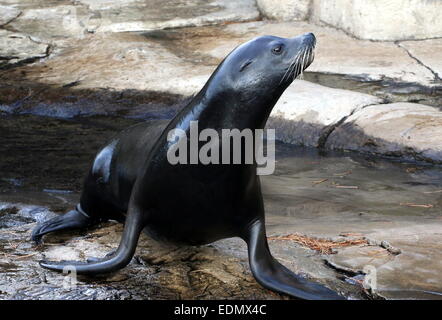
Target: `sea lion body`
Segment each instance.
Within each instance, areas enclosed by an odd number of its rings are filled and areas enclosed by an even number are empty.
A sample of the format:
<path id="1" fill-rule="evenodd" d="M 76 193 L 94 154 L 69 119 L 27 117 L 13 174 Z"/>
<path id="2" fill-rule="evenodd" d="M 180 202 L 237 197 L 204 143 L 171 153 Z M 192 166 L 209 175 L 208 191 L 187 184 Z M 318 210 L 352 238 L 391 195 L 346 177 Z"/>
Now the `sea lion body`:
<path id="1" fill-rule="evenodd" d="M 143 230 L 157 240 L 193 245 L 207 244 L 220 239 L 237 235 L 239 231 L 237 225 L 242 225 L 235 204 L 244 202 L 240 199 L 246 194 L 261 194 L 257 192 L 251 192 L 247 187 L 250 175 L 256 176 L 253 166 L 245 174 L 243 167 L 232 168 L 228 165 L 210 166 L 196 165 L 182 166 L 169 164 L 162 153 L 160 157 L 155 157 L 149 170 L 154 172 L 148 180 L 149 184 L 144 184 L 142 189 L 149 202 L 149 206 L 156 207 L 150 214 L 150 221 Z M 111 141 L 97 153 L 85 182 L 79 208 L 86 213 L 100 212 L 103 220 L 112 219 L 119 221 L 124 221 L 135 181 L 154 146 L 153 141 L 157 141 L 167 126 L 167 121 L 149 121 L 130 127 L 111 139 Z M 170 201 L 164 201 L 164 194 L 170 195 Z M 260 198 L 254 200 L 259 204 Z M 238 179 L 242 173 L 243 179 Z"/>
<path id="2" fill-rule="evenodd" d="M 113 138 L 97 155 L 86 180 L 80 204 L 76 209 L 45 223 L 34 230 L 33 238 L 38 241 L 43 234 L 57 230 L 82 227 L 109 219 L 124 220 L 125 226 L 120 244 L 116 252 L 109 256 L 91 263 L 41 261 L 42 267 L 61 272 L 65 266 L 75 267 L 78 274 L 95 274 L 116 271 L 129 263 L 135 251 L 139 235 L 143 230 L 156 239 L 170 242 L 197 245 L 206 244 L 223 238 L 240 237 L 248 244 L 250 267 L 257 281 L 269 289 L 306 299 L 340 299 L 339 295 L 323 286 L 309 281 L 292 273 L 272 257 L 268 247 L 265 231 L 264 207 L 256 163 L 224 164 L 170 164 L 168 153 L 173 142 L 169 140 L 169 132 L 179 129 L 189 135 L 192 121 L 198 121 L 198 130 L 210 129 L 219 132 L 225 129 L 252 130 L 263 129 L 273 107 L 286 88 L 313 60 L 313 49 L 316 41 L 312 33 L 289 39 L 269 36 L 259 37 L 239 46 L 228 55 L 218 67 L 198 94 L 169 123 L 144 123 L 130 128 Z"/>

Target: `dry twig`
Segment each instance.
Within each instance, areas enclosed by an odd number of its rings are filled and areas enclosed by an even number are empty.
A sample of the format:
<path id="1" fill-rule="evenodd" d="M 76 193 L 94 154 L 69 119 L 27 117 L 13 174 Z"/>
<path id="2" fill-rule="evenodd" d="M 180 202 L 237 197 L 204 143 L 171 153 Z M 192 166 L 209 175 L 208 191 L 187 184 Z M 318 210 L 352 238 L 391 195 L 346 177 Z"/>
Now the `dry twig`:
<path id="1" fill-rule="evenodd" d="M 401 206 L 413 207 L 428 208 L 433 208 L 434 206 L 435 205 L 429 204 L 424 204 L 408 203 L 400 203 Z"/>

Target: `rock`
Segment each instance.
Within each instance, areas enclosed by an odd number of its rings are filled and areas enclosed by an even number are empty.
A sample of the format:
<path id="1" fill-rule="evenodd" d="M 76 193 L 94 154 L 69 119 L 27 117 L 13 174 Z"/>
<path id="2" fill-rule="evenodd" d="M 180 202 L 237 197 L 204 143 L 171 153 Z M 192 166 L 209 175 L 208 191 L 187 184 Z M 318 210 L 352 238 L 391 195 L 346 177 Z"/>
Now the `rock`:
<path id="1" fill-rule="evenodd" d="M 138 1 L 132 1 L 128 3 L 125 1 L 116 1 L 114 5 L 110 5 L 106 2 L 102 1 L 97 2 L 89 0 L 80 1 L 90 5 L 91 9 L 99 10 L 101 17 L 101 24 L 97 31 L 104 32 L 109 31 L 114 32 L 143 31 L 191 26 L 199 26 L 227 22 L 239 22 L 253 20 L 259 18 L 259 13 L 255 5 L 255 1 L 251 0 L 230 1 L 226 0 L 206 1 L 195 0 L 189 1 L 170 0 L 166 1 L 160 0 Z"/>
<path id="2" fill-rule="evenodd" d="M 312 0 L 295 0 L 297 1 L 289 0 L 257 0 L 257 5 L 260 11 L 266 18 L 282 21 L 295 21 L 304 20 L 308 19 L 310 7 L 312 3 Z"/>
<path id="3" fill-rule="evenodd" d="M 174 31 L 172 39 L 168 41 L 174 43 L 188 55 L 198 53 L 210 56 L 220 60 L 236 46 L 257 36 L 270 34 L 283 37 L 293 37 L 308 32 L 313 32 L 317 39 L 314 63 L 308 68 L 309 72 L 327 73 L 351 76 L 364 81 L 372 81 L 385 80 L 398 83 L 404 82 L 411 83 L 416 83 L 426 86 L 441 86 L 440 82 L 436 84 L 434 74 L 408 54 L 406 50 L 393 43 L 383 42 L 375 42 L 355 39 L 340 31 L 327 27 L 319 27 L 313 24 L 305 22 L 279 22 L 261 21 L 237 24 L 232 24 L 221 27 L 214 27 L 210 30 L 204 29 Z M 442 61 L 442 51 L 433 50 L 434 60 Z M 183 40 L 180 39 L 180 31 L 182 34 Z M 431 64 L 427 67 L 432 68 Z"/>
<path id="4" fill-rule="evenodd" d="M 87 35 L 84 42 L 73 40 L 66 46 L 72 49 L 63 53 L 70 56 L 74 57 L 80 50 L 88 56 L 88 61 L 83 57 L 78 57 L 77 61 L 87 62 L 98 76 L 104 71 L 103 66 L 109 65 L 105 72 L 118 73 L 115 77 L 101 77 L 97 83 L 109 86 L 113 83 L 130 80 L 126 83 L 121 83 L 117 86 L 128 88 L 130 83 L 136 87 L 156 80 L 143 81 L 145 77 L 156 70 L 155 65 L 159 62 L 166 74 L 175 64 L 180 69 L 189 67 L 188 78 L 182 85 L 191 85 L 194 91 L 197 86 L 195 82 L 201 82 L 201 75 L 209 73 L 236 45 L 260 35 L 271 34 L 284 37 L 292 37 L 309 31 L 314 32 L 318 40 L 315 60 L 307 71 L 325 73 L 342 74 L 369 81 L 385 80 L 389 81 L 415 83 L 427 86 L 442 86 L 435 82 L 435 75 L 419 62 L 412 58 L 405 49 L 394 44 L 357 40 L 331 28 L 319 27 L 305 22 L 273 23 L 267 21 L 236 24 L 229 24 L 225 26 L 191 28 L 162 31 L 162 33 L 147 33 L 145 37 L 127 34 L 117 35 L 102 34 L 93 39 Z M 140 67 L 135 68 L 138 81 L 133 81 L 132 70 L 122 79 L 118 80 L 125 70 L 133 69 L 133 64 L 127 64 L 128 60 L 136 60 Z M 433 53 L 433 58 L 426 60 L 428 68 L 442 60 L 442 49 Z M 80 69 L 74 59 L 75 74 L 82 73 L 81 80 L 88 72 L 89 66 L 83 65 Z M 99 59 L 99 55 L 105 55 L 107 60 L 101 62 L 101 70 L 93 63 L 93 59 Z M 118 68 L 111 67 L 109 57 L 119 58 Z M 46 71 L 41 76 L 44 81 L 52 76 L 46 75 L 51 71 Z M 66 79 L 63 84 L 79 80 L 77 76 L 72 80 Z M 159 48 L 161 55 L 151 52 L 155 48 Z M 176 79 L 168 77 L 173 87 Z M 72 79 L 71 73 L 61 73 Z M 120 52 L 125 46 L 130 51 Z M 165 63 L 170 64 L 170 68 L 164 68 Z M 147 65 L 153 66 L 149 73 Z M 191 92 L 190 88 L 180 92 Z M 97 44 L 104 45 L 104 48 L 99 48 Z M 195 79 L 192 74 L 198 74 Z M 178 70 L 177 75 L 183 74 Z M 61 78 L 59 74 L 54 77 Z M 83 83 L 88 81 L 84 78 Z"/>
<path id="5" fill-rule="evenodd" d="M 382 296 L 388 298 L 394 297 L 404 299 L 412 297 L 423 299 L 441 299 L 441 284 L 437 270 L 441 265 L 441 256 L 442 248 L 440 244 L 442 239 L 440 232 L 440 225 L 428 225 L 422 223 L 418 225 L 412 224 L 391 230 L 390 234 L 385 233 L 387 232 L 380 230 L 371 236 L 382 237 L 400 248 L 402 252 L 392 260 L 376 268 L 377 284 L 377 292 Z M 424 244 L 431 237 L 433 245 Z"/>
<path id="6" fill-rule="evenodd" d="M 21 11 L 16 8 L 13 7 L 0 5 L 0 10 L 1 14 L 0 19 L 0 26 L 3 26 L 7 24 L 16 18 L 21 14 Z"/>
<path id="7" fill-rule="evenodd" d="M 122 229 L 121 225 L 107 223 L 95 230 L 90 230 L 84 235 L 73 237 L 76 233 L 54 234 L 46 239 L 46 243 L 41 247 L 7 247 L 7 254 L 0 256 L 0 264 L 3 269 L 0 275 L 0 297 L 4 299 L 69 299 L 73 300 L 88 299 L 120 299 L 121 294 L 131 299 L 285 299 L 288 298 L 263 288 L 254 280 L 249 268 L 246 244 L 241 239 L 226 239 L 206 246 L 194 247 L 177 247 L 158 243 L 142 235 L 138 244 L 137 254 L 129 265 L 113 275 L 103 275 L 92 278 L 78 276 L 77 286 L 65 288 L 67 277 L 41 268 L 36 262 L 42 258 L 49 259 L 83 260 L 89 257 L 102 257 L 118 243 Z M 323 265 L 319 256 L 312 257 L 311 252 L 293 244 L 286 246 L 274 242 L 271 247 L 278 257 L 285 257 L 285 265 L 299 273 L 307 274 L 314 279 L 353 296 L 358 296 L 358 289 L 344 283 L 335 277 L 335 272 Z M 16 229 L 8 229 L 8 233 L 0 233 L 0 244 L 27 240 L 27 232 L 23 234 L 23 229 L 29 230 L 34 224 L 29 224 L 21 229 L 19 234 Z M 298 257 L 295 262 L 290 256 L 294 254 Z"/>
<path id="8" fill-rule="evenodd" d="M 401 42 L 400 46 L 405 49 L 414 57 L 434 73 L 436 78 L 436 82 L 442 87 L 442 39 L 429 39 L 431 40 L 415 41 L 409 41 Z"/>
<path id="9" fill-rule="evenodd" d="M 8 64 L 13 64 L 23 62 L 34 61 L 40 58 L 46 57 L 48 54 L 49 45 L 35 41 L 28 36 L 21 34 L 5 30 L 0 30 L 0 66 Z"/>
<path id="10" fill-rule="evenodd" d="M 379 238 L 389 239 L 401 248 L 400 253 L 393 254 L 383 248 L 374 246 L 362 247 L 351 247 L 338 250 L 338 254 L 327 256 L 325 259 L 336 268 L 346 271 L 350 271 L 356 274 L 361 273 L 370 273 L 372 290 L 381 297 L 397 299 L 440 299 L 440 280 L 436 271 L 440 266 L 440 243 L 437 239 L 441 238 L 440 233 L 440 226 L 422 223 L 418 225 L 414 224 L 402 225 L 402 226 L 386 230 L 380 229 L 374 232 L 369 236 Z M 430 246 L 424 244 L 430 237 L 436 245 Z"/>
<path id="11" fill-rule="evenodd" d="M 94 14 L 88 11 L 85 7 L 81 6 L 61 4 L 57 5 L 45 4 L 45 2 L 38 6 L 24 7 L 21 15 L 7 26 L 21 33 L 23 33 L 41 41 L 52 41 L 56 38 L 76 38 L 84 36 L 88 29 L 88 21 Z"/>
<path id="12" fill-rule="evenodd" d="M 325 73 L 342 74 L 370 81 L 387 80 L 420 84 L 426 86 L 441 86 L 440 82 L 435 84 L 438 63 L 442 60 L 442 50 L 438 50 L 438 40 L 434 40 L 433 53 L 429 51 L 432 47 L 431 43 L 425 46 L 427 52 L 422 59 L 423 64 L 409 55 L 415 51 L 419 60 L 420 43 L 411 44 L 378 43 L 358 40 L 332 28 L 319 26 L 304 22 L 270 23 L 266 21 L 221 25 L 226 22 L 238 22 L 254 20 L 260 16 L 253 0 L 230 1 L 224 0 L 208 2 L 194 0 L 183 3 L 177 0 L 161 1 L 157 0 L 141 1 L 98 1 L 84 0 L 73 3 L 65 1 L 55 3 L 37 2 L 33 5 L 16 1 L 10 2 L 23 13 L 7 25 L 20 33 L 31 36 L 34 40 L 56 44 L 54 53 L 58 54 L 64 48 L 76 48 L 80 44 L 74 39 L 87 38 L 88 33 L 135 31 L 149 31 L 181 27 L 156 36 L 153 32 L 150 36 L 157 42 L 163 42 L 172 53 L 188 61 L 192 61 L 199 66 L 206 64 L 214 65 L 219 61 L 238 44 L 260 35 L 271 34 L 287 37 L 295 36 L 309 31 L 314 32 L 318 39 L 316 58 L 309 71 Z M 281 1 L 280 6 L 293 4 L 297 8 L 307 8 L 308 1 L 295 2 Z M 199 28 L 181 29 L 187 26 L 204 26 Z M 205 25 L 220 24 L 220 26 L 210 28 Z M 262 5 L 271 5 L 271 1 L 263 1 Z M 164 35 L 172 35 L 170 39 L 164 39 Z M 284 9 L 280 12 L 290 12 Z"/>
<path id="13" fill-rule="evenodd" d="M 350 116 L 329 135 L 325 146 L 332 149 L 356 150 L 362 152 L 408 158 L 414 160 L 424 160 L 442 164 L 442 112 L 437 108 L 411 103 L 394 103 L 388 104 L 368 106 Z"/>
<path id="14" fill-rule="evenodd" d="M 395 259 L 395 255 L 390 254 L 387 250 L 378 246 L 352 246 L 338 249 L 336 254 L 326 256 L 325 260 L 337 269 L 350 273 L 357 274 L 363 273 L 363 269 L 368 265 L 376 267 L 376 268 L 386 263 Z M 376 259 L 373 258 L 375 255 Z"/>
<path id="15" fill-rule="evenodd" d="M 315 0 L 304 0 L 300 1 L 290 0 L 257 0 L 257 4 L 262 14 L 268 18 L 283 21 L 305 20 L 311 17 L 314 22 L 321 24 L 326 24 L 341 29 L 357 38 L 369 40 L 385 40 L 390 41 L 433 38 L 442 36 L 442 23 L 439 17 L 439 13 L 442 9 L 442 3 L 438 1 L 412 0 L 402 0 L 390 2 L 374 2 L 370 0 L 358 0 L 354 1 L 336 0 L 327 1 Z"/>
<path id="16" fill-rule="evenodd" d="M 330 88 L 297 79 L 284 93 L 273 110 L 267 126 L 269 128 L 276 128 L 276 133 L 277 139 L 293 144 L 309 146 L 317 146 L 321 143 L 320 140 L 329 130 L 343 119 L 355 112 L 368 105 L 381 103 L 382 99 L 368 95 L 350 91 Z"/>
<path id="17" fill-rule="evenodd" d="M 81 252 L 75 248 L 66 247 L 60 246 L 56 246 L 58 247 L 53 247 L 46 251 L 44 255 L 45 259 L 52 260 L 66 260 L 70 261 L 81 260 L 82 258 Z"/>
<path id="18" fill-rule="evenodd" d="M 89 35 L 83 39 L 78 39 L 71 42 L 71 48 L 60 52 L 43 64 L 27 67 L 27 78 L 31 81 L 35 81 L 58 86 L 77 82 L 76 89 L 93 88 L 110 88 L 118 90 L 131 89 L 176 93 L 188 96 L 199 90 L 203 85 L 213 70 L 214 66 L 196 65 L 177 56 L 156 42 L 147 40 L 143 36 L 123 33 L 109 34 Z"/>
<path id="19" fill-rule="evenodd" d="M 170 0 L 166 1 L 158 0 L 143 1 L 139 0 L 127 1 L 118 0 L 110 1 L 102 1 L 81 0 L 73 3 L 69 2 L 62 2 L 56 5 L 42 1 L 38 6 L 26 5 L 22 6 L 23 14 L 10 25 L 16 30 L 43 39 L 52 39 L 70 37 L 79 38 L 90 32 L 114 32 L 143 31 L 190 26 L 197 26 L 227 22 L 237 22 L 255 20 L 260 16 L 253 0 L 242 0 L 238 1 L 216 0 L 207 1 L 195 0 L 190 1 Z"/>
<path id="20" fill-rule="evenodd" d="M 442 10 L 442 1 L 410 0 L 384 1 L 360 0 L 351 1 L 341 0 L 332 0 L 326 1 L 314 0 L 313 16 L 315 21 L 319 21 L 343 30 L 361 39 L 374 40 L 383 40 L 392 41 L 414 39 L 426 39 L 442 36 L 442 21 L 439 14 Z"/>

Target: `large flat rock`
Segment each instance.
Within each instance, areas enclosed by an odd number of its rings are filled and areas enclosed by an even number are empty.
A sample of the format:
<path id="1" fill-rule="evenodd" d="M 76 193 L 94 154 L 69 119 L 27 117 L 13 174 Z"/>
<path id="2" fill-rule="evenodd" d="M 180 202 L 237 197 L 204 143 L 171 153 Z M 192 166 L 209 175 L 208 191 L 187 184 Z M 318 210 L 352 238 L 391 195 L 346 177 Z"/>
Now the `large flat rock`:
<path id="1" fill-rule="evenodd" d="M 371 283 L 375 292 L 384 298 L 403 299 L 411 298 L 426 299 L 441 299 L 441 286 L 439 270 L 441 266 L 442 256 L 441 236 L 440 232 L 442 225 L 421 223 L 417 225 L 412 223 L 408 223 L 388 229 L 380 229 L 372 232 L 366 237 L 374 239 L 383 239 L 386 248 L 394 248 L 399 251 L 386 250 L 381 247 L 351 247 L 338 250 L 337 254 L 328 256 L 327 261 L 339 269 L 358 274 L 371 273 L 375 281 Z M 432 239 L 430 244 L 428 239 Z"/>
<path id="2" fill-rule="evenodd" d="M 307 19 L 310 13 L 311 0 L 302 0 L 298 1 L 284 0 L 257 0 L 257 5 L 261 13 L 267 18 L 282 21 L 305 20 Z"/>
<path id="3" fill-rule="evenodd" d="M 296 80 L 284 93 L 272 111 L 267 127 L 272 128 L 276 128 L 276 138 L 285 142 L 299 145 L 312 146 L 317 146 L 321 144 L 331 129 L 346 117 L 368 105 L 377 104 L 382 103 L 382 99 L 369 95 L 346 90 L 334 89 L 315 84 L 301 80 Z"/>
<path id="4" fill-rule="evenodd" d="M 0 26 L 3 26 L 7 24 L 16 18 L 21 14 L 21 11 L 18 9 L 14 7 L 10 6 L 5 6 L 0 4 L 0 14 L 1 12 L 0 21 Z"/>
<path id="5" fill-rule="evenodd" d="M 315 60 L 308 70 L 315 72 L 340 74 L 352 76 L 364 80 L 389 80 L 395 82 L 405 82 L 416 83 L 427 86 L 441 85 L 440 82 L 436 83 L 434 74 L 424 66 L 410 56 L 406 50 L 394 43 L 369 41 L 355 39 L 342 32 L 329 27 L 321 27 L 305 22 L 280 22 L 260 21 L 238 24 L 232 24 L 218 27 L 189 29 L 172 31 L 168 38 L 171 48 L 176 47 L 184 54 L 191 56 L 200 53 L 220 60 L 236 46 L 255 37 L 263 35 L 272 35 L 284 37 L 293 37 L 308 32 L 313 32 L 317 38 Z M 442 60 L 442 51 L 433 50 L 433 60 Z"/>
<path id="6" fill-rule="evenodd" d="M 199 91 L 213 70 L 213 66 L 202 65 L 198 66 L 177 56 L 158 43 L 152 41 L 148 41 L 142 36 L 130 34 L 102 34 L 100 35 L 90 35 L 84 38 L 72 41 L 72 47 L 62 51 L 43 63 L 27 67 L 27 79 L 50 85 L 62 86 L 73 82 L 77 83 L 76 88 L 108 88 L 118 90 L 130 89 L 156 91 L 190 95 Z"/>
<path id="7" fill-rule="evenodd" d="M 237 45 L 256 36 L 268 34 L 289 37 L 308 32 L 314 32 L 318 39 L 316 60 L 308 70 L 324 73 L 331 73 L 349 75 L 365 80 L 388 80 L 421 84 L 427 86 L 441 85 L 440 80 L 432 71 L 438 68 L 438 64 L 442 59 L 442 50 L 437 50 L 438 42 L 428 44 L 425 48 L 435 47 L 430 58 L 422 59 L 423 64 L 408 54 L 414 51 L 422 51 L 418 45 L 387 43 L 357 40 L 338 30 L 305 22 L 274 23 L 267 21 L 244 23 L 236 23 L 259 19 L 259 14 L 254 0 L 229 1 L 225 0 L 209 1 L 194 0 L 184 2 L 176 0 L 161 1 L 157 0 L 107 1 L 98 1 L 84 0 L 75 2 L 67 1 L 27 1 L 9 0 L 4 7 L 6 14 L 4 20 L 9 22 L 7 26 L 12 31 L 32 36 L 36 40 L 53 43 L 60 47 L 72 47 L 77 45 L 74 39 L 83 38 L 92 33 L 121 32 L 152 32 L 156 30 L 189 27 L 198 27 L 184 30 L 178 29 L 171 31 L 172 37 L 169 49 L 198 59 L 197 54 L 220 60 Z M 308 1 L 304 1 L 281 11 L 288 13 L 308 7 Z M 203 27 L 214 24 L 219 25 L 212 28 Z M 268 6 L 278 5 L 264 1 Z"/>
<path id="8" fill-rule="evenodd" d="M 212 0 L 208 1 L 196 0 L 187 1 L 173 0 L 166 0 L 132 1 L 128 2 L 124 1 L 115 1 L 114 5 L 106 1 L 100 1 L 82 0 L 81 2 L 87 4 L 91 10 L 99 10 L 101 17 L 101 23 L 97 30 L 99 32 L 112 31 L 110 32 L 143 31 L 170 28 L 207 25 L 228 22 L 238 22 L 254 20 L 259 17 L 259 13 L 255 5 L 255 1 L 251 0 L 230 1 L 226 0 Z"/>
<path id="9" fill-rule="evenodd" d="M 370 106 L 355 113 L 349 117 L 331 133 L 326 142 L 326 147 L 334 149 L 354 150 L 376 154 L 381 154 L 409 158 L 415 160 L 424 160 L 442 163 L 442 112 L 437 108 L 411 103 L 396 103 Z"/>
<path id="10" fill-rule="evenodd" d="M 430 40 L 414 41 L 405 41 L 400 43 L 400 46 L 406 49 L 411 55 L 417 59 L 434 73 L 436 77 L 436 81 L 440 86 L 442 83 L 442 39 L 428 39 Z"/>
<path id="11" fill-rule="evenodd" d="M 33 37 L 42 41 L 53 41 L 58 38 L 76 38 L 81 37 L 88 31 L 87 23 L 93 15 L 86 7 L 74 5 L 68 1 L 61 1 L 57 3 L 51 2 L 26 2 L 21 4 L 21 8 L 22 12 L 20 16 L 8 24 L 8 27 L 16 31 Z"/>
<path id="12" fill-rule="evenodd" d="M 168 28 L 208 25 L 219 23 L 248 21 L 257 19 L 260 15 L 253 0 L 242 0 L 238 1 L 216 0 L 207 1 L 197 0 L 188 1 L 170 0 L 155 0 L 143 1 L 139 0 L 125 1 L 118 0 L 110 1 L 97 1 L 84 0 L 75 2 L 65 1 L 54 2 L 36 1 L 21 3 L 12 0 L 12 4 L 21 6 L 22 14 L 9 25 L 16 30 L 43 39 L 53 39 L 69 37 L 80 37 L 89 32 L 113 32 L 144 31 Z"/>
<path id="13" fill-rule="evenodd" d="M 442 22 L 439 15 L 442 10 L 442 2 L 438 1 L 414 0 L 379 1 L 365 0 L 348 1 L 344 0 L 330 0 L 326 1 L 316 0 L 313 7 L 313 17 L 318 21 L 324 22 L 335 27 L 340 28 L 353 35 L 361 39 L 380 40 L 387 40 L 391 41 L 409 39 L 426 39 L 442 36 Z"/>
<path id="14" fill-rule="evenodd" d="M 31 62 L 37 59 L 45 57 L 48 55 L 49 45 L 44 43 L 41 43 L 32 39 L 32 38 L 23 34 L 18 33 L 5 30 L 0 30 L 0 67 L 3 64 L 14 64 L 27 61 Z"/>

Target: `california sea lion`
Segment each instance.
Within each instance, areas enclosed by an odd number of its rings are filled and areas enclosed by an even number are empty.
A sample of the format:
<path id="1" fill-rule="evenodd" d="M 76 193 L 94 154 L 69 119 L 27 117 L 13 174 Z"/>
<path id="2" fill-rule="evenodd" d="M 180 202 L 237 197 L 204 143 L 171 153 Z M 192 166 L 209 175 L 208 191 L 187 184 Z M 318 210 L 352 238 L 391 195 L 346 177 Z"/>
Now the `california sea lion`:
<path id="1" fill-rule="evenodd" d="M 168 132 L 177 128 L 190 132 L 190 121 L 198 121 L 199 130 L 210 128 L 217 130 L 226 129 L 263 129 L 273 106 L 287 87 L 313 60 L 316 39 L 312 33 L 292 38 L 282 38 L 271 36 L 259 37 L 241 45 L 232 51 L 216 69 L 200 92 L 169 122 L 146 122 L 130 127 L 112 139 L 97 155 L 86 179 L 80 202 L 76 209 L 37 226 L 31 237 L 38 242 L 44 234 L 58 230 L 83 227 L 112 218 L 126 223 L 118 250 L 104 258 L 87 263 L 66 261 L 57 262 L 41 261 L 41 266 L 61 272 L 66 265 L 75 266 L 77 274 L 97 274 L 115 271 L 126 266 L 134 255 L 139 236 L 142 229 L 155 238 L 172 242 L 199 245 L 230 237 L 240 237 L 247 243 L 251 270 L 257 281 L 266 288 L 300 298 L 309 299 L 341 299 L 339 295 L 326 287 L 309 281 L 293 273 L 273 258 L 268 247 L 265 229 L 264 207 L 256 164 L 208 165 L 200 164 L 171 164 L 166 157 L 170 143 L 167 138 Z"/>

